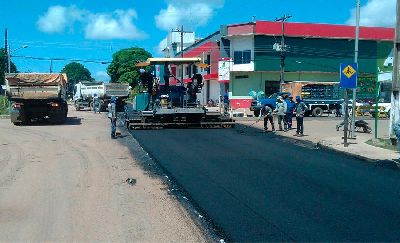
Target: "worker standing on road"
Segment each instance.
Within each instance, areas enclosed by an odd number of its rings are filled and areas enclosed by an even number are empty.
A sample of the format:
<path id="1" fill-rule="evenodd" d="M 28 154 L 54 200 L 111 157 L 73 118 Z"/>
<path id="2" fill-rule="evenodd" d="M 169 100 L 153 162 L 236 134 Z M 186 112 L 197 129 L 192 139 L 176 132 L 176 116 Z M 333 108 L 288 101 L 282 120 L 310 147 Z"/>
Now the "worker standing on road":
<path id="1" fill-rule="evenodd" d="M 269 121 L 271 125 L 272 131 L 275 131 L 274 123 L 273 112 L 272 108 L 266 105 L 264 105 L 262 109 L 260 115 L 261 113 L 264 117 L 264 131 L 267 132 L 268 130 L 268 121 Z"/>
<path id="2" fill-rule="evenodd" d="M 100 107 L 99 109 L 100 103 L 100 101 L 98 96 L 96 95 L 98 94 L 94 94 L 93 97 L 93 111 L 94 113 L 99 112 L 100 112 Z"/>
<path id="3" fill-rule="evenodd" d="M 287 124 L 284 118 L 287 110 L 287 106 L 286 102 L 284 102 L 281 96 L 278 96 L 275 110 L 274 110 L 277 114 L 278 119 L 279 131 L 282 131 L 282 120 L 284 124 L 284 131 L 287 131 Z"/>
<path id="4" fill-rule="evenodd" d="M 111 124 L 111 138 L 115 139 L 116 137 L 116 123 L 117 119 L 116 106 L 116 97 L 112 95 L 111 100 L 108 106 L 109 111 L 108 116 L 110 118 Z"/>
<path id="5" fill-rule="evenodd" d="M 291 95 L 286 97 L 285 101 L 287 105 L 287 110 L 285 114 L 285 119 L 287 124 L 287 128 L 289 131 L 292 127 L 293 114 L 296 104 L 293 100 L 293 96 Z"/>
<path id="6" fill-rule="evenodd" d="M 297 128 L 296 133 L 295 135 L 299 136 L 303 136 L 304 130 L 304 117 L 305 113 L 308 109 L 304 102 L 301 100 L 300 96 L 296 96 L 296 104 L 295 111 L 297 124 Z"/>

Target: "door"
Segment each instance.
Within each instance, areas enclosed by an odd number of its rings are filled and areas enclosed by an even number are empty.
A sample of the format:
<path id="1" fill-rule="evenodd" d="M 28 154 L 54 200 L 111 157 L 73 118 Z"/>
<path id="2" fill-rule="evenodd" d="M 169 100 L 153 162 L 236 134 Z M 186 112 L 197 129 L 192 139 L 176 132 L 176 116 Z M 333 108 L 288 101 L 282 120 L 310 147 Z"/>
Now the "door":
<path id="1" fill-rule="evenodd" d="M 266 79 L 265 84 L 265 96 L 267 97 L 274 93 L 276 93 L 280 91 L 280 82 L 278 81 L 267 81 Z"/>

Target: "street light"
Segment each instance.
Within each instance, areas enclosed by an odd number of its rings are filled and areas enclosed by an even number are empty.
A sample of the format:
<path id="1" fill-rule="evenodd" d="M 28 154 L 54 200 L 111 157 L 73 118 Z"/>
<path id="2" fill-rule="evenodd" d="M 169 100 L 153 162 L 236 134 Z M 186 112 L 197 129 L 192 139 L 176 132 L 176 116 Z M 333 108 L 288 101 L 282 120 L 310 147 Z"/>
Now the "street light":
<path id="1" fill-rule="evenodd" d="M 8 69 L 8 73 L 11 73 L 11 52 L 9 46 L 8 47 L 8 52 L 7 50 L 8 56 L 7 54 Z M 23 45 L 11 51 L 14 52 L 18 50 L 23 49 L 24 49 L 28 47 L 28 45 Z"/>

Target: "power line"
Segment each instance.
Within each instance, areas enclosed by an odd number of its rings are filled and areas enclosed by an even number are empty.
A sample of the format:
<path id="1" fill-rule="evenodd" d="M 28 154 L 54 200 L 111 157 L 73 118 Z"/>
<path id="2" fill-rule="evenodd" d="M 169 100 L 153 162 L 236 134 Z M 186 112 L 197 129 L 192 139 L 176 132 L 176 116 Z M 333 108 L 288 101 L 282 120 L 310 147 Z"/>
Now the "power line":
<path id="1" fill-rule="evenodd" d="M 28 56 L 12 55 L 11 57 L 15 58 L 19 58 L 35 60 L 48 61 L 67 61 L 76 62 L 91 63 L 106 64 L 110 64 L 111 62 L 112 61 L 100 60 L 81 59 L 80 59 L 58 58 L 60 57 L 55 58 L 47 57 L 40 57 Z"/>

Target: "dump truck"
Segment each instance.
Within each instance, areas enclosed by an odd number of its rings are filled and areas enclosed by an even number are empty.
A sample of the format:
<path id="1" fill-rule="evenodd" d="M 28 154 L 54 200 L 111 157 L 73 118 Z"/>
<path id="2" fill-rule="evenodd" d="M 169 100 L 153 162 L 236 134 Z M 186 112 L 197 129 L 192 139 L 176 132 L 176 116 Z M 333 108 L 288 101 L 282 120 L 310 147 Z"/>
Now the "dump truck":
<path id="1" fill-rule="evenodd" d="M 66 121 L 68 110 L 68 106 L 66 100 L 67 75 L 60 73 L 56 74 L 44 73 L 14 73 L 6 74 L 5 80 L 6 86 L 6 94 L 11 105 L 10 110 L 10 114 L 11 122 L 16 125 L 20 125 L 29 123 L 34 120 L 41 119 L 47 119 L 50 123 L 57 124 L 61 124 Z"/>
<path id="2" fill-rule="evenodd" d="M 99 97 L 100 101 L 100 110 L 104 111 L 109 103 L 112 96 L 118 97 L 118 110 L 123 110 L 123 106 L 125 105 L 125 99 L 129 97 L 131 87 L 126 83 L 114 83 L 92 82 L 80 82 L 75 85 L 74 90 L 74 94 L 73 98 L 75 107 L 78 111 L 85 108 L 93 108 L 93 98 L 95 94 Z"/>

